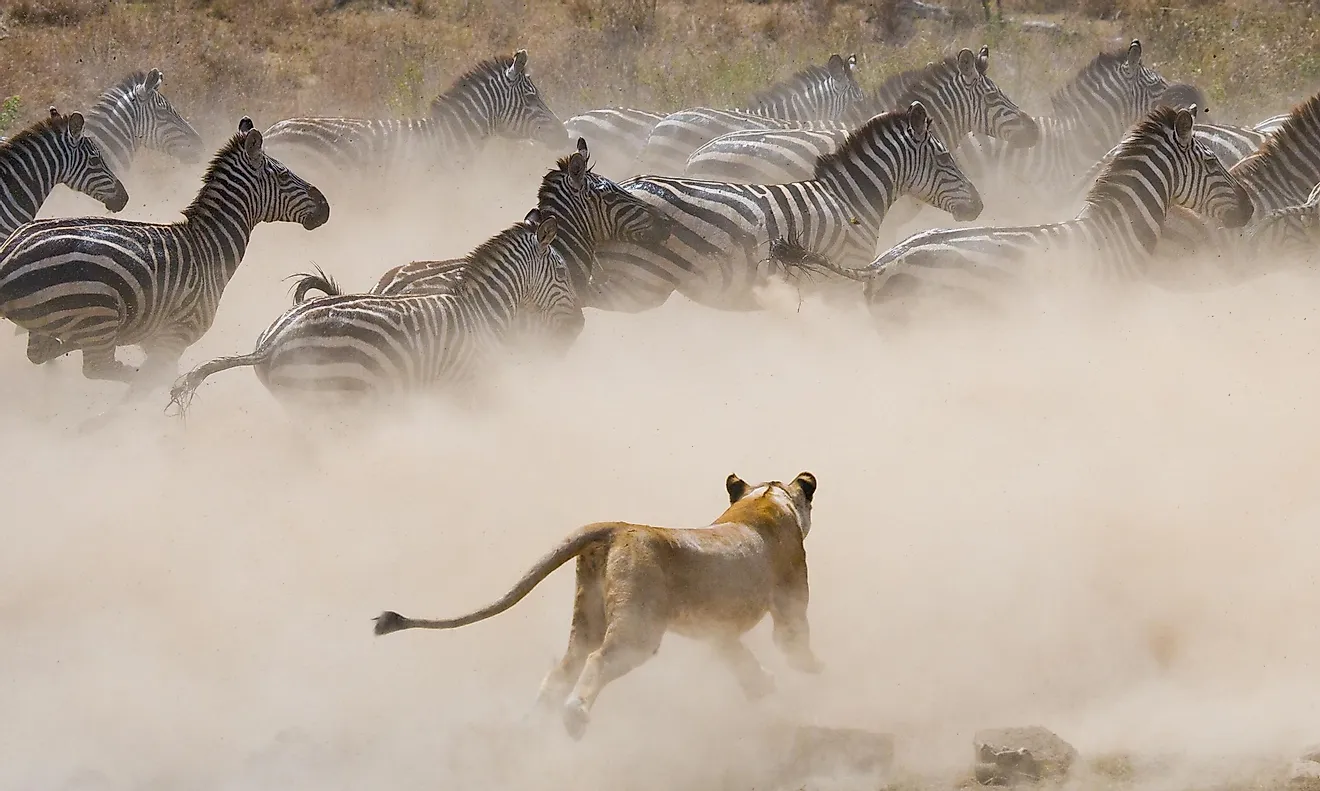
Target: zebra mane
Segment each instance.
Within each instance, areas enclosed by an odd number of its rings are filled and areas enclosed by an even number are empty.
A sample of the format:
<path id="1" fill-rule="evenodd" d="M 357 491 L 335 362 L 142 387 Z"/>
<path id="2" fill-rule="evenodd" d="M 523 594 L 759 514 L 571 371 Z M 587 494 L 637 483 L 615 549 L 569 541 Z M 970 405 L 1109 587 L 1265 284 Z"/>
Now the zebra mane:
<path id="1" fill-rule="evenodd" d="M 1165 105 L 1159 105 L 1131 129 L 1116 148 L 1113 156 L 1101 171 L 1084 198 L 1087 207 L 1129 197 L 1129 189 L 1118 180 L 1117 173 L 1127 170 L 1128 162 L 1135 152 L 1147 146 L 1152 138 L 1164 137 L 1174 127 L 1179 110 Z"/>
<path id="2" fill-rule="evenodd" d="M 48 116 L 19 131 L 6 140 L 0 142 L 0 152 L 8 150 L 12 147 L 42 135 L 51 130 L 61 130 L 67 127 L 69 115 L 54 117 Z"/>
<path id="3" fill-rule="evenodd" d="M 470 270 L 481 271 L 491 268 L 506 257 L 506 253 L 516 246 L 529 235 L 535 238 L 535 231 L 528 227 L 525 222 L 520 220 L 480 244 L 464 257 Z M 470 277 L 463 282 L 465 286 L 474 282 Z"/>
<path id="4" fill-rule="evenodd" d="M 816 161 L 813 177 L 820 178 L 827 172 L 841 164 L 860 155 L 865 149 L 873 145 L 873 141 L 907 118 L 907 108 L 900 110 L 888 110 L 874 116 L 848 134 L 847 138 L 832 152 L 819 156 Z"/>
<path id="5" fill-rule="evenodd" d="M 877 111 L 893 110 L 901 97 L 915 86 L 923 82 L 929 74 L 941 72 L 946 69 L 957 73 L 957 54 L 953 53 L 927 66 L 902 71 L 887 78 L 868 97 L 872 107 Z M 934 70 L 929 70 L 930 65 L 934 65 Z"/>
<path id="6" fill-rule="evenodd" d="M 1250 178 L 1276 169 L 1303 164 L 1312 171 L 1313 183 L 1320 180 L 1320 173 L 1315 172 L 1316 165 L 1297 156 L 1297 152 L 1309 150 L 1320 140 L 1320 92 L 1293 108 L 1288 117 L 1278 129 L 1266 137 L 1260 148 L 1231 168 L 1230 173 L 1239 178 Z"/>
<path id="7" fill-rule="evenodd" d="M 494 78 L 502 78 L 504 74 L 514 63 L 514 56 L 499 56 L 482 61 L 454 80 L 451 85 L 431 102 L 432 113 L 442 107 L 455 98 L 462 95 L 474 86 L 482 84 Z"/>
<path id="8" fill-rule="evenodd" d="M 1114 71 L 1126 61 L 1128 53 L 1128 46 L 1116 51 L 1101 51 L 1087 64 L 1080 69 L 1069 81 L 1050 96 L 1050 101 L 1057 115 L 1079 107 L 1077 92 L 1082 85 L 1093 82 L 1095 77 Z"/>
<path id="9" fill-rule="evenodd" d="M 149 73 L 142 70 L 137 70 L 124 77 L 101 93 L 88 111 L 92 115 L 109 115 L 112 109 L 118 102 L 121 97 L 129 93 L 138 86 L 144 84 Z"/>
<path id="10" fill-rule="evenodd" d="M 758 108 L 781 98 L 792 96 L 807 92 L 812 86 L 828 84 L 834 78 L 827 66 L 811 65 L 753 95 L 749 107 Z M 849 72 L 849 81 L 856 81 Z"/>
<path id="11" fill-rule="evenodd" d="M 206 184 L 210 182 L 222 165 L 240 151 L 246 134 L 237 131 L 212 158 L 202 176 L 203 189 L 199 191 L 197 198 L 200 198 Z M 192 220 L 194 216 L 200 209 L 200 205 L 196 199 L 186 207 L 181 212 L 187 220 Z"/>

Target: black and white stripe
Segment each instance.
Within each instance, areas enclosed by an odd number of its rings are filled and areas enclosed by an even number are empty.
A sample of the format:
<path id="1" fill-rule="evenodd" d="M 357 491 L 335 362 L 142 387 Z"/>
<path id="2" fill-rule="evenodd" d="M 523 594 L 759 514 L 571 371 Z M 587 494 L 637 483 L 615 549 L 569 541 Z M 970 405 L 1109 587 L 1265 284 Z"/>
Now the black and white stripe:
<path id="1" fill-rule="evenodd" d="M 29 332 L 28 357 L 36 365 L 80 349 L 85 378 L 131 382 L 130 394 L 137 394 L 160 380 L 174 377 L 180 353 L 203 336 L 213 322 L 224 289 L 241 261 L 255 225 L 262 222 L 299 222 L 310 231 L 328 221 L 329 205 L 320 192 L 263 151 L 261 135 L 244 116 L 237 134 L 217 153 L 204 176 L 202 188 L 179 223 L 159 224 L 91 218 L 40 220 L 21 227 L 0 246 L 0 317 L 8 318 Z M 138 345 L 147 353 L 140 373 L 116 359 L 116 347 Z"/>
<path id="2" fill-rule="evenodd" d="M 965 48 L 938 63 L 890 77 L 867 101 L 868 113 L 904 108 L 918 100 L 930 111 L 934 133 L 953 151 L 970 131 L 1001 139 L 1009 146 L 1028 147 L 1036 144 L 1040 132 L 1034 120 L 1007 97 L 987 74 L 989 49 L 983 46 L 977 55 Z M 829 130 L 746 130 L 723 135 L 698 148 L 687 160 L 685 177 L 743 183 L 784 183 L 810 178 L 817 157 L 830 153 L 847 137 L 848 128 Z"/>
<path id="3" fill-rule="evenodd" d="M 112 170 L 121 177 L 127 174 L 138 152 L 144 147 L 161 152 L 187 164 L 199 161 L 203 153 L 201 137 L 160 91 L 163 76 L 161 70 L 153 68 L 149 71 L 130 74 L 102 93 L 86 114 L 86 131 L 95 141 Z"/>
<path id="4" fill-rule="evenodd" d="M 866 99 L 855 77 L 856 55 L 850 55 L 846 60 L 835 53 L 824 67 L 816 66 L 809 67 L 756 96 L 746 108 L 720 109 L 705 107 L 687 108 L 668 115 L 654 126 L 636 160 L 633 173 L 681 175 L 692 152 L 712 139 L 736 130 L 797 128 L 824 121 L 840 121 L 827 128 L 848 128 L 869 116 L 860 109 Z"/>
<path id="5" fill-rule="evenodd" d="M 1194 108 L 1181 110 L 1160 106 L 1130 131 L 1120 150 L 1087 195 L 1085 208 L 1076 218 L 1064 222 L 1024 227 L 937 229 L 914 234 L 852 276 L 865 281 L 864 295 L 876 319 L 897 318 L 906 302 L 936 293 L 984 303 L 990 290 L 1021 279 L 1029 273 L 1047 277 L 1076 273 L 1095 279 L 1116 281 L 1156 277 L 1149 264 L 1170 206 L 1178 204 L 1211 217 L 1225 227 L 1241 227 L 1250 220 L 1254 209 L 1246 192 L 1193 133 Z"/>
<path id="6" fill-rule="evenodd" d="M 304 117 L 281 120 L 267 130 L 266 137 L 270 150 L 293 163 L 308 163 L 318 171 L 360 173 L 374 169 L 416 168 L 420 164 L 459 168 L 478 153 L 493 136 L 534 141 L 558 149 L 569 140 L 563 124 L 548 107 L 527 70 L 527 51 L 519 50 L 512 55 L 484 61 L 459 78 L 431 104 L 430 117 L 410 119 L 365 119 L 334 117 Z"/>
<path id="7" fill-rule="evenodd" d="M 673 223 L 665 243 L 647 246 L 612 243 L 602 245 L 598 257 L 600 267 L 594 308 L 639 312 L 662 304 L 674 290 L 701 304 L 724 310 L 758 310 L 757 289 L 780 271 L 767 255 L 772 238 L 796 238 L 836 260 L 859 265 L 872 257 L 877 232 L 891 203 L 901 194 L 911 194 L 963 220 L 975 219 L 983 208 L 975 187 L 966 179 L 931 128 L 930 118 L 919 101 L 907 109 L 879 114 L 854 132 L 836 152 L 820 159 L 812 180 L 780 185 L 750 185 L 642 176 L 622 183 L 622 187 L 667 214 Z"/>
<path id="8" fill-rule="evenodd" d="M 574 116 L 565 121 L 565 127 L 571 137 L 585 138 L 596 153 L 597 167 L 608 173 L 620 172 L 631 166 L 656 124 L 662 120 L 667 114 L 632 108 L 602 108 L 587 111 Z"/>
<path id="9" fill-rule="evenodd" d="M 209 361 L 178 380 L 171 392 L 172 402 L 185 409 L 198 387 L 209 375 L 232 368 L 252 365 L 261 384 L 281 402 L 291 406 L 325 406 L 352 405 L 402 394 L 472 384 L 504 343 L 519 314 L 528 311 L 542 312 L 541 326 L 550 330 L 543 339 L 557 352 L 568 349 L 586 322 L 562 257 L 553 248 L 556 220 L 533 209 L 526 218 L 481 245 L 467 257 L 468 270 L 459 288 L 441 293 L 328 296 L 296 303 L 259 336 L 254 353 Z"/>
<path id="10" fill-rule="evenodd" d="M 128 193 L 104 161 L 98 147 L 87 134 L 83 116 L 76 112 L 63 116 L 52 106 L 47 118 L 19 132 L 12 138 L 0 143 L 0 240 L 5 239 L 16 229 L 34 218 L 55 186 L 62 183 L 100 202 L 111 212 L 119 212 L 127 203 Z"/>
<path id="11" fill-rule="evenodd" d="M 1306 200 L 1298 205 L 1268 211 L 1251 224 L 1245 235 L 1245 249 L 1254 252 L 1253 261 L 1268 260 L 1272 268 L 1277 268 L 1282 260 L 1288 262 L 1315 259 L 1320 253 L 1320 183 L 1318 183 Z"/>

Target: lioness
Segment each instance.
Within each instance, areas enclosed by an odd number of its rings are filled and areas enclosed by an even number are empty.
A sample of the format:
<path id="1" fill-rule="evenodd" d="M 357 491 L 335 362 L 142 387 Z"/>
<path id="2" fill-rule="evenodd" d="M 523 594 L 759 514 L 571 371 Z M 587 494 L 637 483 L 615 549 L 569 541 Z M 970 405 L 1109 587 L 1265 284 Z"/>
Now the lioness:
<path id="1" fill-rule="evenodd" d="M 713 643 L 751 700 L 771 692 L 774 681 L 740 639 L 769 612 L 774 620 L 773 638 L 795 670 L 818 673 L 822 666 L 811 650 L 806 613 L 809 595 L 804 539 L 810 530 L 812 500 L 818 481 L 806 471 L 787 484 L 774 481 L 751 486 L 732 473 L 725 479 L 730 505 L 711 525 L 699 528 L 666 528 L 617 522 L 590 524 L 574 532 L 536 564 L 509 592 L 490 606 L 450 620 L 413 620 L 388 610 L 375 618 L 375 635 L 412 628 L 449 629 L 481 621 L 511 608 L 559 566 L 576 556 L 577 569 L 574 611 L 568 649 L 560 663 L 544 678 L 537 701 L 538 709 L 563 704 L 563 722 L 572 739 L 582 738 L 592 706 L 605 685 L 641 665 L 657 652 L 667 630 Z"/>

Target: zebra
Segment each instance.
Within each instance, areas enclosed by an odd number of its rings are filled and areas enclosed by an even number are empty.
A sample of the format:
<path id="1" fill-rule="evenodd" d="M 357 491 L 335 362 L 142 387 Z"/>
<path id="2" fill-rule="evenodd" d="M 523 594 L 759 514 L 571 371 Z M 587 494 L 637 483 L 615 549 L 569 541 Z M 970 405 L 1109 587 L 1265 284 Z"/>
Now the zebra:
<path id="1" fill-rule="evenodd" d="M 408 167 L 413 155 L 422 155 L 429 164 L 448 163 L 466 164 L 494 136 L 535 141 L 556 149 L 568 142 L 566 128 L 547 105 L 527 70 L 528 51 L 520 49 L 511 56 L 501 56 L 483 61 L 454 81 L 449 88 L 432 102 L 429 117 L 410 119 L 365 119 L 334 117 L 296 117 L 275 122 L 265 133 L 272 151 L 283 157 L 306 157 L 318 171 L 364 173 L 373 168 Z"/>
<path id="2" fill-rule="evenodd" d="M 755 288 L 767 282 L 775 266 L 764 256 L 771 239 L 792 234 L 836 260 L 864 262 L 870 259 L 879 227 L 895 197 L 909 192 L 964 221 L 975 219 L 982 210 L 981 199 L 932 130 L 930 116 L 920 101 L 914 101 L 907 109 L 882 112 L 857 129 L 835 152 L 819 159 L 812 180 L 780 185 L 751 185 L 640 176 L 620 185 L 667 214 L 673 222 L 668 240 L 659 245 L 607 243 L 599 249 L 599 279 L 591 308 L 636 312 L 660 306 L 675 289 L 697 303 L 718 309 L 741 311 L 759 309 Z"/>
<path id="3" fill-rule="evenodd" d="M 545 173 L 538 191 L 538 209 L 542 216 L 554 216 L 557 220 L 553 244 L 568 266 L 575 295 L 591 294 L 598 244 L 613 240 L 649 245 L 662 243 L 669 235 L 670 222 L 667 216 L 593 170 L 586 140 L 579 137 L 576 152 L 557 161 L 556 168 Z M 468 257 L 436 261 L 416 261 L 394 267 L 384 273 L 369 293 L 373 295 L 396 295 L 451 292 L 458 288 L 470 274 L 473 264 Z M 294 291 L 294 303 L 301 302 L 312 288 L 335 297 L 343 294 L 329 277 L 303 276 Z M 532 314 L 534 329 L 539 317 Z"/>
<path id="4" fill-rule="evenodd" d="M 749 128 L 798 128 L 802 123 L 851 118 L 852 126 L 865 119 L 858 109 L 866 99 L 856 79 L 856 55 L 850 55 L 846 60 L 837 53 L 832 55 L 825 66 L 810 66 L 755 96 L 747 108 L 722 110 L 708 107 L 688 108 L 668 115 L 654 126 L 634 163 L 634 173 L 681 175 L 688 156 L 701 145 L 727 132 Z"/>
<path id="5" fill-rule="evenodd" d="M 112 213 L 120 212 L 127 205 L 128 193 L 123 185 L 106 164 L 97 145 L 86 132 L 85 118 L 78 112 L 62 115 L 51 105 L 48 117 L 22 130 L 0 145 L 0 241 L 35 217 L 56 185 L 62 183 L 100 202 Z"/>
<path id="6" fill-rule="evenodd" d="M 1033 118 L 1021 110 L 987 75 L 989 48 L 984 45 L 977 54 L 965 48 L 941 61 L 890 77 L 866 102 L 870 114 L 903 107 L 918 99 L 931 113 L 934 132 L 952 152 L 970 131 L 1002 139 L 1009 146 L 1028 147 L 1036 144 L 1040 132 Z M 721 136 L 700 147 L 688 158 L 684 175 L 689 178 L 748 183 L 786 183 L 810 178 L 817 157 L 829 153 L 847 137 L 847 127 L 829 130 L 743 130 Z"/>
<path id="7" fill-rule="evenodd" d="M 218 151 L 205 172 L 201 189 L 178 223 L 164 224 L 84 218 L 39 220 L 20 227 L 0 247 L 0 314 L 29 331 L 28 359 L 38 365 L 72 351 L 82 350 L 82 374 L 88 379 L 129 383 L 129 399 L 140 395 L 162 378 L 174 376 L 181 353 L 204 335 L 213 322 L 224 288 L 240 263 L 255 225 L 262 222 L 297 222 L 310 231 L 327 222 L 331 208 L 321 192 L 263 151 L 261 134 L 246 115 L 239 122 L 237 134 Z M 147 353 L 140 371 L 116 360 L 116 347 L 138 345 Z"/>
<path id="8" fill-rule="evenodd" d="M 128 75 L 103 92 L 86 114 L 86 130 L 97 144 L 112 171 L 122 176 L 127 174 L 139 150 L 144 147 L 157 150 L 185 164 L 191 164 L 200 160 L 203 152 L 203 142 L 200 136 L 159 90 L 164 76 L 158 68 L 146 72 L 138 71 Z"/>
<path id="9" fill-rule="evenodd" d="M 170 404 L 184 414 L 201 383 L 216 372 L 252 365 L 261 384 L 285 406 L 360 406 L 372 400 L 450 387 L 471 392 L 492 356 L 501 349 L 517 315 L 527 309 L 545 314 L 546 341 L 554 353 L 566 352 L 586 324 L 564 260 L 553 248 L 557 219 L 532 208 L 526 218 L 486 241 L 467 256 L 470 272 L 458 288 L 440 293 L 373 294 L 324 296 L 294 304 L 260 335 L 251 354 L 215 359 L 180 377 L 172 388 Z"/>
<path id="10" fill-rule="evenodd" d="M 1210 216 L 1225 227 L 1241 227 L 1251 220 L 1254 208 L 1246 191 L 1193 134 L 1195 108 L 1177 109 L 1161 105 L 1129 130 L 1121 149 L 1088 193 L 1084 209 L 1073 220 L 1036 226 L 935 229 L 914 234 L 860 270 L 849 271 L 835 264 L 833 270 L 864 282 L 863 295 L 876 322 L 901 319 L 902 304 L 931 290 L 984 303 L 987 290 L 1020 279 L 1029 262 L 1048 257 L 1051 272 L 1072 271 L 1075 267 L 1099 280 L 1127 280 L 1158 275 L 1149 265 L 1170 205 L 1176 203 Z"/>

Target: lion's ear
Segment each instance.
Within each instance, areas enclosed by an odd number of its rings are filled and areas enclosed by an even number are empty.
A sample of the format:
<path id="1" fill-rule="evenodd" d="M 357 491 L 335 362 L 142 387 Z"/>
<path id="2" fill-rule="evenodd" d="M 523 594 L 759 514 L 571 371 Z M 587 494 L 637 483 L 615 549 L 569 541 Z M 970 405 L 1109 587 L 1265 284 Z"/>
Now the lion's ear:
<path id="1" fill-rule="evenodd" d="M 749 485 L 735 474 L 731 473 L 726 479 L 726 490 L 729 496 L 731 504 L 735 503 L 748 493 Z"/>
<path id="2" fill-rule="evenodd" d="M 793 481 L 801 490 L 807 502 L 811 503 L 817 487 L 817 482 L 816 477 L 812 473 L 804 471 L 797 476 Z"/>

